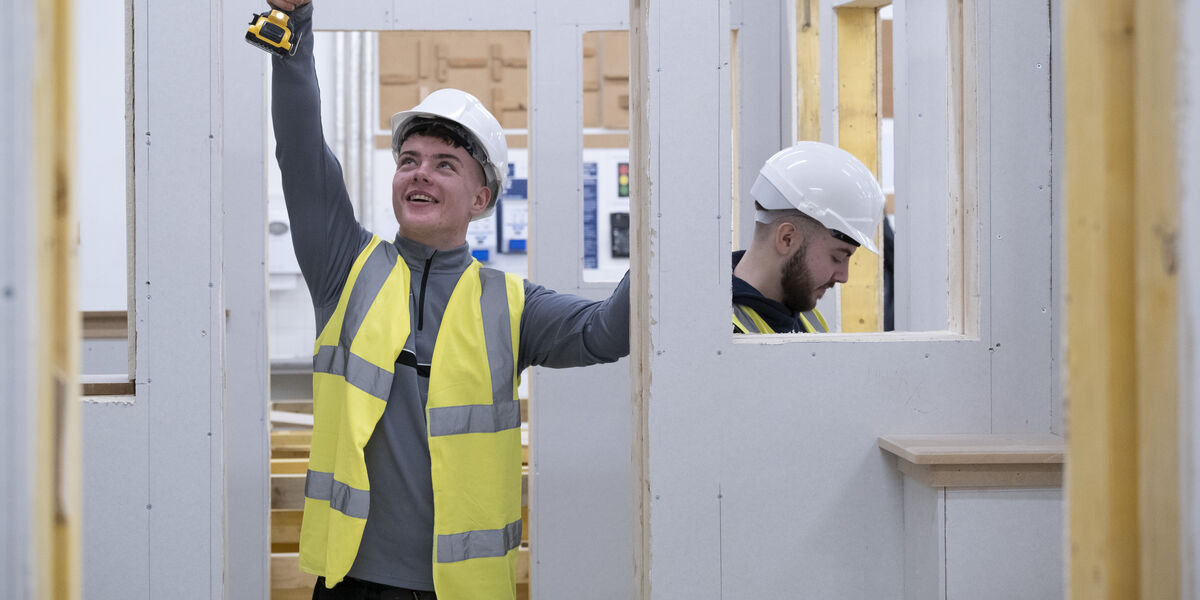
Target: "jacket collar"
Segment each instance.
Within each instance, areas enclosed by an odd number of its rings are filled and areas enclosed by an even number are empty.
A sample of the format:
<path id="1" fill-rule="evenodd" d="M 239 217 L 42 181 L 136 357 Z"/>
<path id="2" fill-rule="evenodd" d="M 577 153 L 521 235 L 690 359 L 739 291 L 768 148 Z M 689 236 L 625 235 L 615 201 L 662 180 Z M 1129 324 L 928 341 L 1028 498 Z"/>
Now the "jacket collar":
<path id="1" fill-rule="evenodd" d="M 416 241 L 397 235 L 395 239 L 395 245 L 399 253 L 405 260 L 411 270 L 424 271 L 428 262 L 428 269 L 432 272 L 440 272 L 461 273 L 473 260 L 468 243 L 450 250 L 439 250 Z"/>

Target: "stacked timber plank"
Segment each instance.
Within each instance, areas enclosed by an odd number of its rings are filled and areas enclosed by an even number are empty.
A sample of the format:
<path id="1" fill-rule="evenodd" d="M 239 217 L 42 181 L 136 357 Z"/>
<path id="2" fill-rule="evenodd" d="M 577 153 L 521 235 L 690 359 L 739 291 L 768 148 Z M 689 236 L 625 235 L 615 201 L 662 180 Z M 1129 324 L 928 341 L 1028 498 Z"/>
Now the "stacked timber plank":
<path id="1" fill-rule="evenodd" d="M 271 431 L 271 491 L 270 530 L 271 558 L 270 562 L 271 584 L 271 600 L 297 600 L 311 598 L 316 576 L 302 572 L 299 567 L 298 558 L 301 516 L 303 507 L 304 481 L 311 444 L 311 430 L 286 429 Z"/>
<path id="2" fill-rule="evenodd" d="M 304 499 L 304 485 L 312 434 L 311 429 L 289 425 L 280 425 L 271 431 L 271 525 L 270 529 L 271 559 L 271 600 L 309 599 L 317 577 L 300 571 L 298 561 L 300 525 Z M 523 433 L 522 530 L 522 544 L 519 552 L 517 570 L 517 600 L 527 600 L 529 596 L 530 558 L 528 537 L 529 525 L 528 500 L 528 436 Z M 526 415 L 524 399 L 522 405 L 522 416 Z M 307 409 L 311 414 L 311 402 Z"/>

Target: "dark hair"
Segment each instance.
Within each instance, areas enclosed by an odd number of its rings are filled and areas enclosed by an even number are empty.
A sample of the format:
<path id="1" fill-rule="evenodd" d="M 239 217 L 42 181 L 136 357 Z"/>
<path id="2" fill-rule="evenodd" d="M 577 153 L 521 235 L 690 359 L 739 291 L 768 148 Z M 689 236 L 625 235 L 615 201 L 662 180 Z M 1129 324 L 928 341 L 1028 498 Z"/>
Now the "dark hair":
<path id="1" fill-rule="evenodd" d="M 785 221 L 793 223 L 797 228 L 806 233 L 814 233 L 822 231 L 828 231 L 830 235 L 839 240 L 850 244 L 856 247 L 860 246 L 859 242 L 841 231 L 827 227 L 811 216 L 797 209 L 781 209 L 766 212 L 777 213 L 769 224 L 756 223 L 755 235 L 766 235 L 767 231 Z M 757 210 L 766 210 L 755 200 L 754 205 Z M 770 225 L 759 229 L 758 225 Z"/>
<path id="2" fill-rule="evenodd" d="M 469 155 L 475 156 L 475 149 L 468 134 L 461 126 L 446 120 L 434 118 L 416 118 L 402 133 L 403 137 L 399 141 L 397 148 L 406 140 L 414 135 L 418 135 L 438 139 L 454 147 L 460 147 L 466 150 Z"/>

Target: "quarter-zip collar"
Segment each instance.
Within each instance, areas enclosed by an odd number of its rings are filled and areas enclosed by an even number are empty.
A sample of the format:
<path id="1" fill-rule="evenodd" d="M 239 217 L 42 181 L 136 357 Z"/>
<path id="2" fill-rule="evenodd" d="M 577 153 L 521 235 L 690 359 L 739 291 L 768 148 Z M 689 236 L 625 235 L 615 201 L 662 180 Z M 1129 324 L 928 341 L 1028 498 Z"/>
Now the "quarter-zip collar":
<path id="1" fill-rule="evenodd" d="M 396 235 L 395 244 L 401 256 L 403 256 L 411 271 L 415 273 L 424 271 L 428 262 L 429 269 L 434 275 L 442 273 L 461 273 L 471 262 L 472 258 L 468 244 L 449 250 L 438 250 L 430 246 Z"/>
<path id="2" fill-rule="evenodd" d="M 412 276 L 416 315 L 416 329 L 421 332 L 424 328 L 427 285 L 431 276 L 450 275 L 456 279 L 470 264 L 473 259 L 467 244 L 448 250 L 440 250 L 397 235 L 395 244 L 399 252 L 404 258 Z"/>

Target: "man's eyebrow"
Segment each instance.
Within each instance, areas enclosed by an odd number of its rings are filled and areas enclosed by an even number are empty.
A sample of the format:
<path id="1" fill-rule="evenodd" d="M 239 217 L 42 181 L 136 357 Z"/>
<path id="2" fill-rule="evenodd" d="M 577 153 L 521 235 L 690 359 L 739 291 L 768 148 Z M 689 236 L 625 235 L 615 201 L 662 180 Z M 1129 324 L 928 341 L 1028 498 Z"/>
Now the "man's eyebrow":
<path id="1" fill-rule="evenodd" d="M 852 256 L 854 252 L 855 251 L 848 248 L 843 247 L 839 247 L 834 249 L 835 251 L 839 251 L 843 253 L 848 257 Z"/>
<path id="2" fill-rule="evenodd" d="M 436 153 L 429 156 L 434 159 L 450 159 L 460 164 L 463 162 L 456 155 L 449 153 Z M 420 156 L 420 153 L 414 150 L 400 151 L 400 156 Z"/>
<path id="3" fill-rule="evenodd" d="M 447 153 L 439 153 L 431 156 L 436 159 L 449 159 L 454 161 L 458 163 L 462 162 L 459 157 L 453 154 Z"/>

